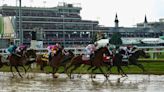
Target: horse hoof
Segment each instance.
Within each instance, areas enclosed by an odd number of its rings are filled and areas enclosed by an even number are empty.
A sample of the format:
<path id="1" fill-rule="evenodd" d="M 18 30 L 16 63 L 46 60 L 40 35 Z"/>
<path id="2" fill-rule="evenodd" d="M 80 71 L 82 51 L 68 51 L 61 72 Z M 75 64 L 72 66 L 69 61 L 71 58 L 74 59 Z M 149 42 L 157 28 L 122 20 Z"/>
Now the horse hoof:
<path id="1" fill-rule="evenodd" d="M 54 75 L 53 78 L 58 78 L 58 76 L 56 75 Z"/>

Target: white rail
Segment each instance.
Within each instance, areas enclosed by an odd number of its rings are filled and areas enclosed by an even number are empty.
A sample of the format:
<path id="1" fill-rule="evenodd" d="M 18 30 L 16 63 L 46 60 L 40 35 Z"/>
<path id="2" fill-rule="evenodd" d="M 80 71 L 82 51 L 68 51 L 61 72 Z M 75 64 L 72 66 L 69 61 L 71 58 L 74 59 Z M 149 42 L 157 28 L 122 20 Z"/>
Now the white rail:
<path id="1" fill-rule="evenodd" d="M 149 46 L 145 47 L 137 47 L 140 49 L 152 49 L 148 51 L 145 52 L 150 53 L 158 53 L 162 52 L 160 53 L 164 52 L 164 46 L 160 46 L 154 47 Z M 65 48 L 66 50 L 70 50 L 74 53 L 76 54 L 80 54 L 84 53 L 84 47 L 78 47 L 76 48 Z M 47 52 L 48 52 L 46 48 L 38 48 L 37 50 L 36 48 L 37 54 L 43 54 Z M 6 48 L 2 48 L 4 49 L 0 49 L 0 54 L 7 54 L 5 51 Z M 161 50 L 156 50 L 159 49 Z"/>

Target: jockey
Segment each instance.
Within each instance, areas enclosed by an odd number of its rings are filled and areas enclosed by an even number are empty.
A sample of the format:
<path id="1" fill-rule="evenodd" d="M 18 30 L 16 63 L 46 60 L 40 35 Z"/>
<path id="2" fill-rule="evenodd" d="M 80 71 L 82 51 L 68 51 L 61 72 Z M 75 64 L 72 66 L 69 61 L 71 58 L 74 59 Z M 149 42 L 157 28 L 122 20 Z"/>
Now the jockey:
<path id="1" fill-rule="evenodd" d="M 16 52 L 16 50 L 17 46 L 13 44 L 15 43 L 11 42 L 11 45 L 5 50 L 7 54 L 15 54 Z"/>
<path id="2" fill-rule="evenodd" d="M 57 50 L 61 48 L 60 44 L 56 43 L 55 45 L 50 45 L 47 47 L 49 60 L 51 60 L 51 56 L 52 52 L 54 54 L 56 54 L 57 51 L 59 51 Z"/>
<path id="3" fill-rule="evenodd" d="M 16 50 L 19 54 L 20 53 L 22 54 L 20 55 L 24 54 L 27 49 L 27 46 L 22 44 L 18 46 Z M 21 53 L 21 52 L 22 52 L 22 53 Z"/>
<path id="4" fill-rule="evenodd" d="M 85 56 L 86 54 L 89 59 L 90 57 L 90 55 L 94 54 L 95 49 L 96 51 L 96 46 L 94 44 L 90 44 L 86 46 L 85 49 Z"/>
<path id="5" fill-rule="evenodd" d="M 127 46 L 125 50 L 126 53 L 124 54 L 128 57 L 131 56 L 133 54 L 132 49 L 134 47 L 130 46 Z"/>

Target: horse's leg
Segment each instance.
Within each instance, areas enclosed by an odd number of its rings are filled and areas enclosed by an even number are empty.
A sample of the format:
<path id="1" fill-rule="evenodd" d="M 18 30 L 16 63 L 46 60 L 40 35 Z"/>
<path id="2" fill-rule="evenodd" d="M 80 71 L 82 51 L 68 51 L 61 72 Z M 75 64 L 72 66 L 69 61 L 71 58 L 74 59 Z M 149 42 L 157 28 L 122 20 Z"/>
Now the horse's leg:
<path id="1" fill-rule="evenodd" d="M 23 78 L 19 71 L 17 66 L 15 66 L 15 68 L 21 78 Z"/>
<path id="2" fill-rule="evenodd" d="M 112 71 L 111 70 L 113 66 L 111 65 L 109 66 L 107 66 L 109 72 L 108 73 L 109 75 Z"/>
<path id="3" fill-rule="evenodd" d="M 27 72 L 29 69 L 32 70 L 31 65 L 28 65 Z"/>
<path id="4" fill-rule="evenodd" d="M 121 73 L 122 77 L 127 76 L 124 72 L 121 66 L 117 66 L 118 71 L 120 72 L 121 70 Z"/>
<path id="5" fill-rule="evenodd" d="M 58 71 L 58 68 L 57 67 L 53 67 L 53 71 L 52 74 L 53 78 L 57 78 L 58 77 L 54 74 Z"/>
<path id="6" fill-rule="evenodd" d="M 142 69 L 143 72 L 145 72 L 144 66 L 142 64 L 138 63 L 137 62 L 136 60 L 130 63 L 133 65 L 134 65 L 138 66 L 141 70 Z"/>
<path id="7" fill-rule="evenodd" d="M 73 69 L 71 69 L 70 74 L 70 78 L 71 80 L 71 75 L 73 71 L 77 69 L 77 68 L 81 66 L 82 65 L 75 65 Z"/>
<path id="8" fill-rule="evenodd" d="M 12 66 L 10 66 L 10 71 L 12 72 L 13 78 L 14 76 L 14 72 L 13 74 Z"/>
<path id="9" fill-rule="evenodd" d="M 67 66 L 66 66 L 65 70 L 67 75 L 68 75 L 69 78 L 70 76 L 68 72 L 68 70 L 74 65 L 71 64 Z"/>
<path id="10" fill-rule="evenodd" d="M 91 80 L 93 77 L 93 73 L 97 68 L 98 67 L 94 67 L 91 72 Z M 95 79 L 95 76 L 94 77 Z"/>
<path id="11" fill-rule="evenodd" d="M 25 72 L 25 75 L 27 71 L 25 67 L 22 65 L 23 68 Z"/>
<path id="12" fill-rule="evenodd" d="M 145 69 L 143 65 L 138 63 L 136 65 L 141 69 L 142 69 L 143 72 L 145 72 Z"/>
<path id="13" fill-rule="evenodd" d="M 99 68 L 100 70 L 108 81 L 108 78 L 107 73 L 106 75 L 102 68 L 101 65 Z"/>
<path id="14" fill-rule="evenodd" d="M 87 70 L 89 71 L 92 67 L 93 69 L 93 66 L 90 66 Z"/>
<path id="15" fill-rule="evenodd" d="M 84 68 L 82 68 L 86 65 L 82 64 L 80 67 L 80 71 L 81 70 L 78 75 L 77 77 L 81 78 L 81 75 L 84 70 Z"/>

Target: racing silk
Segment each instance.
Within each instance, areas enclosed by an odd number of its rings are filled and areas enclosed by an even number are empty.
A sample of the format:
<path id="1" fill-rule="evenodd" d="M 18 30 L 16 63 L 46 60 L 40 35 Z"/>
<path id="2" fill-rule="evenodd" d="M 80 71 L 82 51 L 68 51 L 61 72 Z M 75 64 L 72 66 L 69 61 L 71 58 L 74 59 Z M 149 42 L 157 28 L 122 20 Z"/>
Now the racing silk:
<path id="1" fill-rule="evenodd" d="M 19 52 L 24 51 L 27 49 L 27 46 L 23 45 L 20 45 L 20 47 L 19 45 L 17 49 L 15 49 Z"/>
<path id="2" fill-rule="evenodd" d="M 17 46 L 15 45 L 10 45 L 6 50 L 6 51 L 8 54 L 15 53 Z"/>
<path id="3" fill-rule="evenodd" d="M 59 49 L 58 46 L 54 45 L 50 45 L 47 47 L 48 53 L 49 55 L 50 53 L 58 50 Z"/>
<path id="4" fill-rule="evenodd" d="M 85 48 L 85 52 L 88 56 L 89 55 L 93 54 L 96 49 L 95 45 L 94 44 L 90 44 Z"/>

